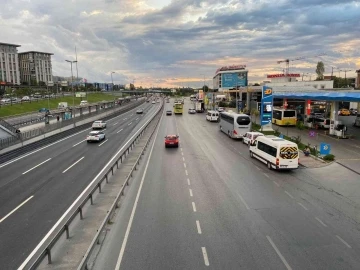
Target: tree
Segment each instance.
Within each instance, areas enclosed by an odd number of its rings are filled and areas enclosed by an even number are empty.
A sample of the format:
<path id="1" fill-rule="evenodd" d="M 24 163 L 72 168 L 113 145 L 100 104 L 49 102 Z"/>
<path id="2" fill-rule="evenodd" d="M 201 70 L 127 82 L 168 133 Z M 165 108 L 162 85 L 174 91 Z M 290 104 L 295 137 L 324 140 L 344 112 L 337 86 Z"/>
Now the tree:
<path id="1" fill-rule="evenodd" d="M 316 70 L 317 78 L 316 80 L 323 80 L 324 78 L 324 74 L 325 70 L 324 63 L 321 61 L 320 60 L 317 64 Z"/>
<path id="2" fill-rule="evenodd" d="M 209 87 L 206 85 L 204 85 L 202 89 L 204 92 L 208 92 L 209 91 Z"/>
<path id="3" fill-rule="evenodd" d="M 251 116 L 255 116 L 255 121 L 254 121 L 256 125 L 257 123 L 257 118 L 260 114 L 260 113 L 257 109 L 253 108 L 251 111 Z"/>
<path id="4" fill-rule="evenodd" d="M 130 83 L 130 90 L 135 90 L 135 88 L 134 84 Z"/>
<path id="5" fill-rule="evenodd" d="M 252 86 L 260 86 L 260 84 L 258 83 L 256 83 Z"/>

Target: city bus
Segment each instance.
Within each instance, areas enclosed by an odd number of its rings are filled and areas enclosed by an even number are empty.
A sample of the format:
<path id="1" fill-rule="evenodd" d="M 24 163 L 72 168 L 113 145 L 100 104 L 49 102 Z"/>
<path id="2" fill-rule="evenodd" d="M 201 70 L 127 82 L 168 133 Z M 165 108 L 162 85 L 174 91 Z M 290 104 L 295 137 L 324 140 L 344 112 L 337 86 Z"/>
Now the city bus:
<path id="1" fill-rule="evenodd" d="M 220 130 L 226 134 L 231 138 L 235 139 L 236 138 L 242 139 L 245 133 L 252 131 L 251 130 L 251 119 L 248 115 L 244 114 L 239 114 L 231 112 L 220 112 L 220 120 L 219 124 Z"/>
<path id="2" fill-rule="evenodd" d="M 174 114 L 183 114 L 183 104 L 181 103 L 175 103 L 174 106 Z"/>
<path id="3" fill-rule="evenodd" d="M 297 114 L 296 110 L 292 109 L 283 109 L 273 108 L 273 112 L 272 123 L 281 126 L 295 126 L 297 121 Z"/>

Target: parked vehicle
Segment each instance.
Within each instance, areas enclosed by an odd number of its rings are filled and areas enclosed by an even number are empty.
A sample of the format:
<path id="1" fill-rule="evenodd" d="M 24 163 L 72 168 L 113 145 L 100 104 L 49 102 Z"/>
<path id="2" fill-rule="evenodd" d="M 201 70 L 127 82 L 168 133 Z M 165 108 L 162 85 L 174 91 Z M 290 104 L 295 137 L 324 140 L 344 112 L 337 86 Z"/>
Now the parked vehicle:
<path id="1" fill-rule="evenodd" d="M 283 126 L 287 126 L 287 125 L 291 126 L 295 126 L 297 121 L 297 114 L 296 110 L 288 109 L 276 109 L 274 108 L 272 113 L 273 113 L 272 123 L 276 125 Z"/>
<path id="2" fill-rule="evenodd" d="M 68 108 L 68 103 L 66 102 L 60 102 L 58 105 L 58 109 L 64 109 Z"/>
<path id="3" fill-rule="evenodd" d="M 26 102 L 26 101 L 30 101 L 30 97 L 28 96 L 23 96 L 21 100 L 21 101 Z"/>
<path id="4" fill-rule="evenodd" d="M 80 106 L 87 106 L 88 105 L 88 101 L 87 100 L 83 100 L 80 102 Z"/>
<path id="5" fill-rule="evenodd" d="M 299 150 L 297 144 L 293 142 L 274 136 L 259 136 L 250 146 L 249 150 L 250 152 L 250 156 L 257 159 L 266 164 L 269 169 L 297 169 L 299 166 Z"/>

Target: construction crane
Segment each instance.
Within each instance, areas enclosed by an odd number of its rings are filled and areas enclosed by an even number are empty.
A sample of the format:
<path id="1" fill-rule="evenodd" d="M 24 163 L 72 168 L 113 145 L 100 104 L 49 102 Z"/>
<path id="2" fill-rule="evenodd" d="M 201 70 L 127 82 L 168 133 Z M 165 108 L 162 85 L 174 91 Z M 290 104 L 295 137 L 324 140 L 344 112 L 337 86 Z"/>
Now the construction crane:
<path id="1" fill-rule="evenodd" d="M 284 63 L 285 61 L 286 65 L 285 72 L 285 77 L 288 77 L 289 71 L 289 66 L 291 61 L 294 61 L 306 59 L 310 58 L 323 56 L 327 54 L 323 53 L 321 54 L 320 54 L 312 56 L 305 56 L 292 59 L 288 59 L 282 60 L 277 61 L 278 64 Z"/>

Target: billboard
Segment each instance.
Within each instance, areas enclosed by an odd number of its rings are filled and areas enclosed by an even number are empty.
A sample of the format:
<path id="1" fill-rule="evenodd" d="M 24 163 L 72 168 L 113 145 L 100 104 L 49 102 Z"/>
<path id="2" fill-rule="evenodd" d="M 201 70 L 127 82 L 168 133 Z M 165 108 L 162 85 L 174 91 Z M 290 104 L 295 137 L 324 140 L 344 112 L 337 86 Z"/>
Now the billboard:
<path id="1" fill-rule="evenodd" d="M 221 86 L 224 88 L 230 88 L 243 87 L 247 86 L 247 72 L 237 72 L 233 73 L 225 73 L 221 74 L 222 81 Z"/>
<path id="2" fill-rule="evenodd" d="M 199 90 L 198 96 L 198 100 L 203 100 L 204 99 L 204 95 L 203 90 Z"/>
<path id="3" fill-rule="evenodd" d="M 263 86 L 262 91 L 262 97 L 260 109 L 261 109 L 260 116 L 261 126 L 262 130 L 272 130 L 272 117 L 273 111 L 272 113 L 273 105 L 273 90 L 271 87 Z"/>
<path id="4" fill-rule="evenodd" d="M 85 97 L 86 97 L 86 92 L 77 92 L 76 91 L 75 96 L 79 98 L 80 96 L 80 98 Z"/>

